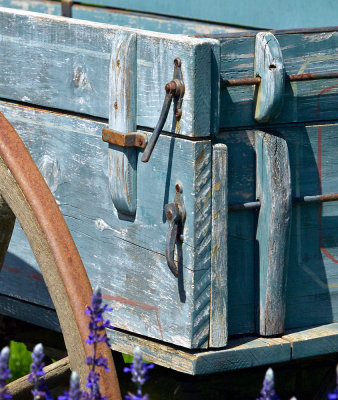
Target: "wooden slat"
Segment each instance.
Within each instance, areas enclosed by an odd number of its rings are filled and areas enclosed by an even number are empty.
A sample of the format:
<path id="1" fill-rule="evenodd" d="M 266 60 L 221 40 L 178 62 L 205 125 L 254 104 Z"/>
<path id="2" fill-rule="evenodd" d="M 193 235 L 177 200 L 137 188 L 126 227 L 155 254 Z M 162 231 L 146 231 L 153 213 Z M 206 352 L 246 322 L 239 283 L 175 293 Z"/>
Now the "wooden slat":
<path id="1" fill-rule="evenodd" d="M 299 359 L 318 355 L 336 353 L 338 352 L 338 322 L 330 324 L 298 331 L 284 335 L 283 339 L 292 343 L 292 359 Z"/>
<path id="2" fill-rule="evenodd" d="M 129 354 L 133 354 L 133 350 L 137 344 L 141 349 L 145 360 L 189 374 L 196 375 L 207 374 L 238 369 L 253 367 L 261 365 L 270 365 L 274 363 L 289 361 L 291 353 L 290 348 L 290 343 L 280 338 L 268 339 L 249 337 L 231 340 L 226 349 L 210 351 L 196 352 L 188 352 L 173 346 L 163 344 L 121 332 L 117 330 L 109 330 L 108 334 L 112 339 L 112 349 Z"/>
<path id="3" fill-rule="evenodd" d="M 119 219 L 112 211 L 112 202 L 108 186 L 107 145 L 101 138 L 103 123 L 73 116 L 68 116 L 25 107 L 1 103 L 0 109 L 13 124 L 29 148 L 37 164 L 44 165 L 45 179 L 50 184 L 82 257 L 93 286 L 101 286 L 107 300 L 115 308 L 111 318 L 116 326 L 184 346 L 206 347 L 209 335 L 210 289 L 211 215 L 211 146 L 209 141 L 192 141 L 164 136 L 160 137 L 149 164 L 138 164 L 138 212 L 134 221 Z M 26 290 L 19 289 L 15 280 L 21 274 L 13 272 L 10 281 L 0 274 L 2 293 L 12 294 L 32 303 L 50 306 L 50 299 L 29 274 L 39 271 L 24 240 L 21 230 L 16 228 L 9 250 L 12 255 L 9 259 L 8 266 L 23 269 Z M 178 281 L 169 270 L 165 257 L 165 245 L 168 226 L 164 213 L 164 205 L 173 201 L 177 181 L 184 187 L 184 200 L 187 211 L 184 236 L 182 274 Z M 6 274 L 11 274 L 11 270 L 5 269 Z"/>
<path id="4" fill-rule="evenodd" d="M 213 147 L 212 178 L 212 234 L 211 281 L 210 328 L 209 347 L 222 347 L 227 344 L 228 336 L 228 283 L 227 279 L 228 275 L 228 252 L 227 229 L 227 223 L 228 205 L 227 198 L 228 182 L 227 178 L 228 172 L 228 162 L 227 147 L 222 144 L 218 144 Z"/>
<path id="5" fill-rule="evenodd" d="M 323 79 L 318 81 L 287 82 L 285 87 L 284 104 L 279 116 L 273 123 L 333 120 L 338 118 L 338 79 Z M 281 48 L 287 74 L 338 71 L 338 55 L 337 51 L 338 41 L 338 32 L 319 33 L 275 34 Z M 255 37 L 229 37 L 221 40 L 221 79 L 242 78 L 250 78 L 254 76 L 254 55 Z M 220 127 L 227 128 L 233 126 L 248 126 L 257 125 L 254 119 L 254 111 L 255 107 L 253 86 L 225 87 L 221 92 Z M 321 104 L 318 109 L 319 100 Z"/>
<path id="6" fill-rule="evenodd" d="M 112 129 L 122 133 L 136 132 L 137 108 L 137 39 L 136 35 L 128 32 L 121 32 L 116 35 L 112 44 L 112 51 L 110 68 L 109 87 L 109 127 Z M 138 150 L 136 147 L 130 148 L 126 148 L 114 145 L 109 145 L 108 156 L 109 180 L 109 185 L 112 198 L 117 213 L 135 217 L 137 204 L 137 156 Z"/>
<path id="7" fill-rule="evenodd" d="M 257 333 L 264 336 L 272 336 L 284 333 L 286 300 L 286 281 L 287 277 L 292 207 L 290 167 L 287 143 L 283 138 L 256 130 L 256 166 L 257 182 L 256 195 L 261 204 L 258 218 L 256 236 L 259 252 L 257 257 L 259 265 L 258 292 L 258 320 Z"/>
<path id="8" fill-rule="evenodd" d="M 171 35 L 137 30 L 104 24 L 1 8 L 0 45 L 0 97 L 8 99 L 90 115 L 107 119 L 109 115 L 109 71 L 112 43 L 119 32 L 133 32 L 138 36 L 137 55 L 137 125 L 152 128 L 156 125 L 160 112 L 165 93 L 164 86 L 173 77 L 173 62 L 176 57 L 181 57 L 185 88 L 182 117 L 177 124 L 171 108 L 164 130 L 190 136 L 207 136 L 211 134 L 210 115 L 215 112 L 211 107 L 211 99 L 215 94 L 212 74 L 210 66 L 213 46 L 218 47 L 220 42 L 210 39 L 198 39 L 180 35 Z"/>
<path id="9" fill-rule="evenodd" d="M 66 357 L 43 368 L 45 374 L 44 379 L 47 387 L 50 390 L 58 386 L 65 385 L 65 382 L 69 381 L 70 375 L 71 373 L 69 361 L 69 357 Z M 31 390 L 34 389 L 34 384 L 28 381 L 29 374 L 28 374 L 8 384 L 6 387 L 8 391 L 13 397 L 16 400 L 25 400 L 31 396 Z"/>
<path id="10" fill-rule="evenodd" d="M 266 28 L 282 29 L 283 28 L 302 28 L 318 26 L 325 26 L 336 25 L 337 5 L 329 0 L 324 0 L 319 4 L 310 4 L 305 0 L 299 0 L 295 2 L 291 0 L 285 0 L 282 4 L 275 1 L 261 0 L 255 3 L 247 2 L 237 2 L 235 8 L 233 3 L 229 0 L 215 0 L 211 8 L 209 3 L 202 0 L 187 0 L 183 3 L 178 0 L 168 2 L 164 2 L 160 0 L 149 0 L 141 4 L 138 0 L 93 0 L 93 4 L 116 7 L 119 8 L 158 13 L 164 15 L 177 16 L 208 21 L 213 21 L 230 24 Z"/>

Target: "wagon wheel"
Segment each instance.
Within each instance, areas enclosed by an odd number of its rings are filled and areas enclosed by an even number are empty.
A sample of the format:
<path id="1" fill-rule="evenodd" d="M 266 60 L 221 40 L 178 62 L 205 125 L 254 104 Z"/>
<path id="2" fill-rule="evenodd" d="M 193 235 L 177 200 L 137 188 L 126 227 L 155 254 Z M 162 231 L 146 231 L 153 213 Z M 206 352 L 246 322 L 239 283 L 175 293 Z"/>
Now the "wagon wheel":
<path id="1" fill-rule="evenodd" d="M 8 246 L 16 217 L 27 237 L 40 268 L 57 313 L 67 349 L 71 369 L 78 372 L 83 387 L 90 367 L 84 364 L 85 358 L 91 354 L 91 348 L 85 341 L 88 334 L 88 319 L 84 314 L 84 310 L 91 301 L 92 289 L 80 256 L 62 215 L 48 187 L 25 146 L 14 129 L 0 112 L 0 220 L 3 233 L 0 237 L 0 262 L 2 262 Z M 98 347 L 99 355 L 108 359 L 109 372 L 101 372 L 101 392 L 113 400 L 120 400 L 121 396 L 114 363 L 111 352 L 103 342 Z"/>

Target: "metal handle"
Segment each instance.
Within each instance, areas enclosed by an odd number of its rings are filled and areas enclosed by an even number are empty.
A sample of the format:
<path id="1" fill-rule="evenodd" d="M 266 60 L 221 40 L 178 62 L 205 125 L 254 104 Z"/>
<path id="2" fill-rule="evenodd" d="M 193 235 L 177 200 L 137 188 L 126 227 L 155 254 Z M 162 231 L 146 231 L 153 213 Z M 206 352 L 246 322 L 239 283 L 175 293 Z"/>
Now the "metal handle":
<path id="1" fill-rule="evenodd" d="M 175 251 L 175 243 L 183 243 L 183 232 L 184 224 L 186 216 L 186 211 L 182 195 L 182 186 L 177 183 L 175 187 L 176 193 L 174 203 L 166 204 L 164 208 L 169 225 L 169 229 L 167 234 L 166 245 L 166 258 L 169 268 L 175 277 L 178 277 L 178 268 L 176 264 L 174 259 Z"/>
<path id="2" fill-rule="evenodd" d="M 173 80 L 165 85 L 166 96 L 165 97 L 160 116 L 152 135 L 144 152 L 141 158 L 141 162 L 148 162 L 160 134 L 166 121 L 169 111 L 171 104 L 173 98 L 178 101 L 175 101 L 175 115 L 178 121 L 182 114 L 182 103 L 185 90 L 181 68 L 181 61 L 178 57 L 174 61 L 174 71 Z"/>

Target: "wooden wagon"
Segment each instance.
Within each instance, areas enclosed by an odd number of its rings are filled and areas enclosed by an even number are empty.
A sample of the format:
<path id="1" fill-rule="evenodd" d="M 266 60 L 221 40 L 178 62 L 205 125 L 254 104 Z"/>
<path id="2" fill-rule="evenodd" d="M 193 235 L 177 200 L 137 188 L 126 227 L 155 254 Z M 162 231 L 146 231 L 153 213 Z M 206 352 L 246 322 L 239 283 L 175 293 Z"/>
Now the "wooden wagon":
<path id="1" fill-rule="evenodd" d="M 113 349 L 130 354 L 138 343 L 148 360 L 191 374 L 202 374 L 289 361 L 338 351 L 338 233 L 337 229 L 338 67 L 338 28 L 303 28 L 306 20 L 307 26 L 334 25 L 337 6 L 319 7 L 314 20 L 308 12 L 301 23 L 272 12 L 254 14 L 254 10 L 231 9 L 224 20 L 224 4 L 218 1 L 212 9 L 198 9 L 194 15 L 189 1 L 179 9 L 176 2 L 151 3 L 141 9 L 136 2 L 114 2 L 115 7 L 133 8 L 135 12 L 112 9 L 110 0 L 90 1 L 98 6 L 67 2 L 0 0 L 0 18 L 0 110 L 23 140 L 56 200 L 76 244 L 92 285 L 101 287 L 106 301 L 114 308 L 110 316 L 116 329 L 109 331 Z M 26 209 L 21 220 L 14 209 L 22 226 L 15 226 L 0 277 L 0 313 L 60 332 L 60 324 L 55 309 L 54 278 L 43 277 L 24 234 Z M 12 174 L 3 165 L 1 175 L 16 179 L 15 160 L 6 160 L 6 146 L 1 154 Z M 5 251 L 12 231 L 4 213 L 3 244 Z M 259 30 L 223 24 L 261 26 Z M 269 31 L 270 27 L 299 28 Z M 11 207 L 10 193 L 3 198 Z M 29 175 L 26 190 L 23 195 L 29 196 Z M 45 229 L 53 225 L 52 215 Z"/>

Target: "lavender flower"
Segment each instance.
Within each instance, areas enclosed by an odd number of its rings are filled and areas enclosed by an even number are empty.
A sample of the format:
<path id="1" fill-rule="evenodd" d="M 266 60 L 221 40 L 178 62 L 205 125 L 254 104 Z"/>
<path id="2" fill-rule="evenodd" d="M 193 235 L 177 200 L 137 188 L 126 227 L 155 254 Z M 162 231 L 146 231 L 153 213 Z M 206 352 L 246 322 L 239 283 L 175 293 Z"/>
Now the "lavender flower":
<path id="1" fill-rule="evenodd" d="M 8 364 L 10 352 L 9 346 L 5 346 L 2 350 L 0 354 L 0 400 L 8 400 L 12 399 L 12 395 L 8 393 L 6 387 L 5 388 L 6 382 L 6 381 L 11 375 L 10 368 L 9 370 Z"/>
<path id="2" fill-rule="evenodd" d="M 336 371 L 336 387 L 333 391 L 333 392 L 328 394 L 328 399 L 331 400 L 337 400 L 338 398 L 338 366 L 337 364 Z"/>
<path id="3" fill-rule="evenodd" d="M 266 373 L 263 383 L 263 387 L 260 393 L 261 397 L 256 400 L 279 400 L 279 399 L 274 389 L 274 378 L 273 369 L 269 368 Z"/>
<path id="4" fill-rule="evenodd" d="M 109 370 L 106 358 L 96 356 L 97 350 L 97 344 L 101 342 L 105 343 L 109 346 L 109 341 L 104 328 L 111 327 L 110 322 L 104 319 L 103 314 L 106 311 L 113 311 L 106 304 L 101 308 L 102 300 L 102 296 L 100 288 L 96 288 L 93 293 L 91 303 L 91 308 L 89 305 L 85 312 L 91 318 L 88 327 L 90 332 L 86 342 L 93 345 L 93 355 L 87 357 L 86 364 L 91 366 L 91 370 L 88 376 L 86 387 L 88 387 L 90 391 L 89 395 L 89 399 L 94 400 L 102 400 L 107 397 L 100 394 L 99 381 L 100 375 L 96 371 L 96 367 L 102 367 L 107 371 Z"/>
<path id="5" fill-rule="evenodd" d="M 43 347 L 41 343 L 35 346 L 32 353 L 32 359 L 33 361 L 31 365 L 31 372 L 28 378 L 28 381 L 34 384 L 34 389 L 31 391 L 34 397 L 34 400 L 42 400 L 40 399 L 53 400 L 50 394 L 43 378 L 45 374 L 43 370 L 44 365 L 45 365 L 43 361 L 44 357 Z"/>
<path id="6" fill-rule="evenodd" d="M 83 398 L 81 389 L 80 388 L 80 384 L 79 377 L 76 371 L 73 371 L 71 375 L 70 382 L 69 392 L 65 392 L 64 395 L 58 396 L 58 400 L 81 400 L 81 398 Z"/>
<path id="7" fill-rule="evenodd" d="M 124 367 L 124 372 L 131 372 L 132 376 L 132 382 L 136 383 L 137 389 L 137 394 L 128 393 L 125 397 L 126 400 L 148 400 L 148 394 L 142 395 L 142 386 L 148 378 L 148 370 L 153 368 L 155 364 L 148 364 L 143 362 L 142 357 L 142 352 L 138 346 L 136 346 L 134 352 L 134 356 L 133 363 L 128 367 Z"/>

